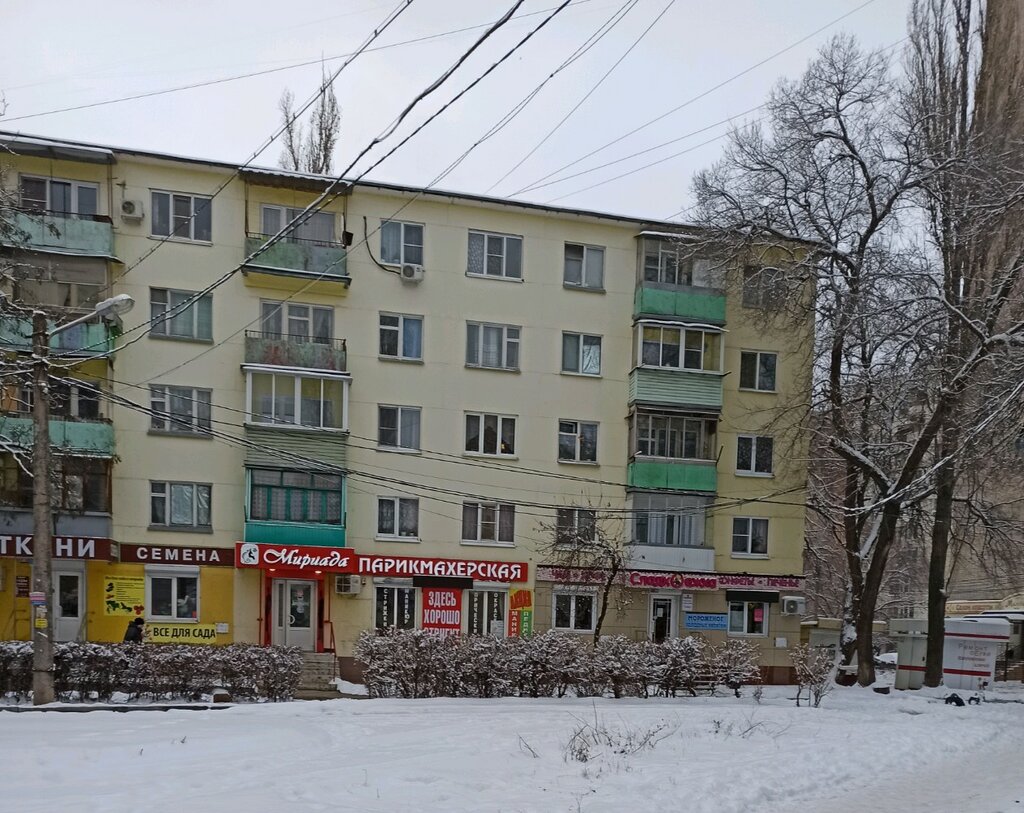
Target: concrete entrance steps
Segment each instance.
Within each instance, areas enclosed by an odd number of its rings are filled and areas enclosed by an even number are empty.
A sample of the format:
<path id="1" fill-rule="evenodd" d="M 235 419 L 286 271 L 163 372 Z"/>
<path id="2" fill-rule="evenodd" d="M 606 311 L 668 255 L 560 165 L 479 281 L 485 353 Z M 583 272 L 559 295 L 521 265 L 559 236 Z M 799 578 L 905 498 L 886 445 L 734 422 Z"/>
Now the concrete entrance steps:
<path id="1" fill-rule="evenodd" d="M 336 665 L 336 656 L 332 653 L 303 653 L 303 664 L 295 699 L 317 700 L 339 698 L 343 696 L 329 682 L 335 677 Z"/>

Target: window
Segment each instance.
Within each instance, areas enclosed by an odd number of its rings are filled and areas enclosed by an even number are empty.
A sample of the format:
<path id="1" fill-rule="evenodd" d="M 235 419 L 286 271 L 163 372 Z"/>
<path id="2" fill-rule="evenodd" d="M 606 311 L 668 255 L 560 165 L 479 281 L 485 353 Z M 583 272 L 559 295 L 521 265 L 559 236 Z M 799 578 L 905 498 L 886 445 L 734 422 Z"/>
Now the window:
<path id="1" fill-rule="evenodd" d="M 381 245 L 380 254 L 382 264 L 399 265 L 408 264 L 423 265 L 424 225 L 393 221 L 383 221 L 381 225 Z"/>
<path id="2" fill-rule="evenodd" d="M 522 237 L 474 231 L 470 231 L 468 249 L 468 274 L 513 279 L 522 279 Z"/>
<path id="3" fill-rule="evenodd" d="M 201 434 L 208 435 L 211 429 L 211 408 L 212 390 L 158 385 L 151 385 L 151 430 L 185 434 Z"/>
<path id="4" fill-rule="evenodd" d="M 98 184 L 88 183 L 62 179 L 20 176 L 21 207 L 26 210 L 39 213 L 71 214 L 85 216 L 94 216 L 98 214 Z"/>
<path id="5" fill-rule="evenodd" d="M 50 416 L 55 417 L 69 417 L 92 420 L 101 418 L 100 401 L 100 386 L 98 381 L 86 382 L 79 384 L 50 380 Z M 20 397 L 9 405 L 14 409 L 6 409 L 10 396 L 3 397 L 5 411 L 16 411 L 32 413 L 33 397 L 31 386 L 20 389 Z"/>
<path id="6" fill-rule="evenodd" d="M 664 240 L 645 238 L 643 252 L 643 281 L 683 286 L 692 285 L 692 263 L 689 249 L 679 242 Z"/>
<path id="7" fill-rule="evenodd" d="M 733 635 L 742 635 L 763 636 L 767 635 L 768 604 L 760 602 L 738 601 L 730 601 L 729 605 L 728 632 Z"/>
<path id="8" fill-rule="evenodd" d="M 601 374 L 601 336 L 570 333 L 562 333 L 562 371 L 566 372 L 597 376 Z"/>
<path id="9" fill-rule="evenodd" d="M 773 474 L 773 438 L 769 436 L 757 436 L 739 435 L 737 441 L 737 473 L 760 474 Z"/>
<path id="10" fill-rule="evenodd" d="M 335 214 L 327 212 L 319 212 L 303 215 L 303 209 L 266 205 L 261 206 L 262 232 L 264 236 L 272 236 L 278 233 L 296 218 L 302 216 L 302 221 L 296 224 L 282 241 L 294 243 L 300 241 L 313 243 L 317 245 L 335 245 Z"/>
<path id="11" fill-rule="evenodd" d="M 162 482 L 151 482 L 151 525 L 178 528 L 192 528 L 211 529 L 211 486 L 207 484 Z"/>
<path id="12" fill-rule="evenodd" d="M 51 477 L 53 484 L 53 504 L 56 509 L 75 512 L 110 513 L 110 461 L 106 459 L 55 455 L 53 459 L 53 471 Z M 33 507 L 33 488 L 31 475 L 24 470 L 12 453 L 4 453 L 0 458 L 0 503 L 10 508 L 29 509 Z"/>
<path id="13" fill-rule="evenodd" d="M 212 341 L 212 294 L 206 294 L 196 300 L 196 292 L 153 288 L 151 292 L 151 317 L 152 323 L 151 334 L 155 336 L 168 337 L 208 341 Z"/>
<path id="14" fill-rule="evenodd" d="M 771 352 L 743 351 L 741 357 L 739 388 L 744 389 L 771 392 L 775 391 L 776 383 L 777 354 Z"/>
<path id="15" fill-rule="evenodd" d="M 556 543 L 565 546 L 577 546 L 584 543 L 593 542 L 596 532 L 596 513 L 595 509 L 575 508 L 557 508 L 556 513 Z"/>
<path id="16" fill-rule="evenodd" d="M 516 417 L 484 413 L 467 413 L 466 418 L 466 435 L 465 452 L 473 454 L 515 456 L 515 447 Z"/>
<path id="17" fill-rule="evenodd" d="M 667 494 L 649 494 L 639 493 L 632 495 L 631 504 L 633 512 L 633 536 L 635 544 L 642 545 L 699 547 L 703 543 L 704 505 L 692 497 Z"/>
<path id="18" fill-rule="evenodd" d="M 553 596 L 554 603 L 553 624 L 554 629 L 584 632 L 592 632 L 595 626 L 596 616 L 595 609 L 596 597 L 593 593 L 561 592 L 555 592 Z"/>
<path id="19" fill-rule="evenodd" d="M 386 497 L 379 497 L 378 502 L 378 512 L 377 537 L 418 538 L 418 518 L 419 500 L 414 498 Z"/>
<path id="20" fill-rule="evenodd" d="M 558 460 L 564 462 L 597 462 L 597 442 L 598 424 L 590 422 L 570 421 L 559 421 L 558 454 Z"/>
<path id="21" fill-rule="evenodd" d="M 197 575 L 173 575 L 169 572 L 165 574 L 147 576 L 147 584 L 149 596 L 148 605 L 148 617 L 152 619 L 169 620 L 194 620 L 198 618 L 199 579 Z"/>
<path id="22" fill-rule="evenodd" d="M 499 369 L 518 370 L 519 364 L 520 328 L 516 326 L 487 324 L 467 321 L 466 362 L 467 366 L 481 367 Z"/>
<path id="23" fill-rule="evenodd" d="M 379 354 L 383 357 L 407 360 L 422 360 L 423 354 L 422 342 L 423 330 L 423 317 L 400 314 L 381 313 L 379 317 Z"/>
<path id="24" fill-rule="evenodd" d="M 713 371 L 720 371 L 720 358 L 721 336 L 719 332 L 691 328 L 664 326 L 648 323 L 640 323 L 640 364 L 645 366 L 678 369 Z"/>
<path id="25" fill-rule="evenodd" d="M 494 635 L 500 637 L 505 635 L 505 613 L 507 593 L 503 591 L 471 590 L 468 595 L 468 635 Z"/>
<path id="26" fill-rule="evenodd" d="M 261 329 L 265 337 L 278 339 L 283 338 L 296 342 L 331 343 L 333 338 L 333 328 L 334 308 L 275 301 L 262 301 L 260 305 Z"/>
<path id="27" fill-rule="evenodd" d="M 604 248 L 578 244 L 566 243 L 564 257 L 564 273 L 563 280 L 565 285 L 575 287 L 597 290 L 603 290 L 604 266 Z"/>
<path id="28" fill-rule="evenodd" d="M 391 628 L 404 629 L 415 629 L 415 611 L 416 605 L 415 588 L 409 587 L 389 587 L 377 586 L 376 590 L 375 603 L 375 626 L 379 631 Z"/>
<path id="29" fill-rule="evenodd" d="M 320 377 L 272 373 L 252 369 L 247 371 L 250 402 L 248 420 L 259 423 L 345 431 L 347 427 L 347 417 L 345 411 L 347 378 Z"/>
<path id="30" fill-rule="evenodd" d="M 634 437 L 632 447 L 635 455 L 676 459 L 715 460 L 716 421 L 712 419 L 676 415 L 645 413 L 638 413 L 633 416 Z"/>
<path id="31" fill-rule="evenodd" d="M 742 303 L 744 307 L 759 308 L 773 308 L 778 307 L 784 302 L 786 293 L 784 273 L 779 269 L 770 267 L 760 268 L 750 265 L 744 269 L 743 276 Z"/>
<path id="32" fill-rule="evenodd" d="M 420 449 L 420 408 L 416 407 L 394 406 L 378 406 L 378 447 L 415 450 Z"/>
<path id="33" fill-rule="evenodd" d="M 211 198 L 186 194 L 152 191 L 151 235 L 155 236 L 173 237 L 177 239 L 208 242 L 212 241 L 211 208 Z"/>
<path id="34" fill-rule="evenodd" d="M 271 469 L 254 469 L 249 469 L 250 496 L 249 519 L 256 521 L 274 521 L 342 525 L 343 517 L 343 492 L 344 482 L 343 475 Z"/>
<path id="35" fill-rule="evenodd" d="M 732 536 L 732 554 L 737 555 L 768 556 L 768 519 L 760 518 L 734 518 Z"/>
<path id="36" fill-rule="evenodd" d="M 463 504 L 462 541 L 467 542 L 514 545 L 514 526 L 515 506 L 510 504 L 468 502 Z"/>

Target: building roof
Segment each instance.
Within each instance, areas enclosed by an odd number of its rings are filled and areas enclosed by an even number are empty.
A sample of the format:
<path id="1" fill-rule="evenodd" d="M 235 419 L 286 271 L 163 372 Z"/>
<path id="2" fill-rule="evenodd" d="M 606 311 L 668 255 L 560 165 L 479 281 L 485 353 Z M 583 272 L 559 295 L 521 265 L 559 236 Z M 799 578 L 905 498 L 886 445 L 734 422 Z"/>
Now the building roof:
<path id="1" fill-rule="evenodd" d="M 65 160 L 115 164 L 117 155 L 121 155 L 194 164 L 239 172 L 241 178 L 263 185 L 296 188 L 308 191 L 322 191 L 337 179 L 333 176 L 304 173 L 275 168 L 251 166 L 153 151 L 34 136 L 11 131 L 0 131 L 0 143 L 16 154 L 41 156 Z M 422 187 L 360 179 L 357 184 L 346 180 L 346 194 L 355 186 L 387 192 L 469 202 L 495 207 L 512 207 L 563 216 L 615 221 L 637 227 L 641 231 L 655 229 L 664 234 L 674 234 L 694 228 L 685 224 L 661 220 L 654 220 L 586 209 L 562 207 L 452 190 Z"/>

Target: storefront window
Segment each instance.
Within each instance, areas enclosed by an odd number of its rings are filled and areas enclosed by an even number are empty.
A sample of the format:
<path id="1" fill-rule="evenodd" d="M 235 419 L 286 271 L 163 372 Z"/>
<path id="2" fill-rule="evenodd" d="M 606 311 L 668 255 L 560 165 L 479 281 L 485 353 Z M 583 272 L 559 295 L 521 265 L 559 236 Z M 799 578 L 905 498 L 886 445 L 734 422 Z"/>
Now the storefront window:
<path id="1" fill-rule="evenodd" d="M 161 574 L 148 577 L 149 597 L 149 617 L 176 620 L 189 619 L 193 620 L 198 618 L 198 595 L 199 581 L 197 576 Z"/>
<path id="2" fill-rule="evenodd" d="M 767 624 L 769 604 L 760 602 L 735 601 L 729 603 L 729 633 L 735 635 L 744 635 L 765 636 L 767 632 Z"/>
<path id="3" fill-rule="evenodd" d="M 505 610 L 507 593 L 503 591 L 472 590 L 469 594 L 469 612 L 468 633 L 475 635 L 491 635 L 502 636 L 505 631 Z"/>
<path id="4" fill-rule="evenodd" d="M 413 629 L 415 625 L 416 600 L 415 595 L 415 588 L 397 587 L 376 587 L 376 602 L 375 623 L 376 629 L 381 630 L 390 628 L 405 629 Z"/>
<path id="5" fill-rule="evenodd" d="M 595 608 L 596 598 L 593 593 L 555 593 L 554 598 L 554 629 L 577 631 L 593 631 L 596 618 Z"/>

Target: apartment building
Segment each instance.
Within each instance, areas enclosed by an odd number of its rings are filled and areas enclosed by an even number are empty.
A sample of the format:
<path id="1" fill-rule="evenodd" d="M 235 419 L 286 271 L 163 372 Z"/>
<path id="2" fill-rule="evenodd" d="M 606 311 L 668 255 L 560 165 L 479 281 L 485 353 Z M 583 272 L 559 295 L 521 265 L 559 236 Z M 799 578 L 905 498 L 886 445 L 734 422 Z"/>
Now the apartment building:
<path id="1" fill-rule="evenodd" d="M 699 633 L 715 640 L 739 635 L 760 643 L 769 680 L 788 676 L 787 645 L 798 640 L 802 587 L 804 458 L 786 407 L 809 386 L 810 324 L 772 328 L 760 262 L 728 272 L 684 249 L 695 236 L 673 224 L 385 184 L 334 184 L 332 179 L 138 151 L 6 134 L 5 186 L 17 196 L 19 234 L 5 239 L 19 279 L 42 279 L 22 295 L 51 305 L 56 324 L 110 294 L 129 294 L 137 304 L 120 325 L 99 320 L 59 337 L 69 383 L 68 414 L 54 414 L 51 430 L 68 484 L 58 517 L 53 611 L 59 639 L 119 640 L 130 617 L 144 616 L 154 640 L 279 643 L 337 655 L 346 674 L 353 670 L 352 647 L 363 630 L 419 627 L 477 634 L 592 633 L 599 608 L 594 574 L 565 568 L 546 548 L 553 528 L 616 518 L 630 557 L 604 630 L 646 640 Z M 31 517 L 25 499 L 32 490 L 16 460 L 32 443 L 14 429 L 28 425 L 31 404 L 9 392 L 4 401 L 4 517 L 10 533 L 0 536 L 0 615 L 4 637 L 28 638 Z M 281 239 L 270 239 L 325 192 L 327 203 Z M 13 322 L 0 336 L 8 354 L 22 351 Z"/>

